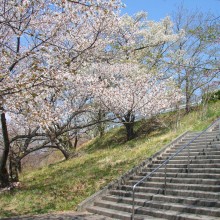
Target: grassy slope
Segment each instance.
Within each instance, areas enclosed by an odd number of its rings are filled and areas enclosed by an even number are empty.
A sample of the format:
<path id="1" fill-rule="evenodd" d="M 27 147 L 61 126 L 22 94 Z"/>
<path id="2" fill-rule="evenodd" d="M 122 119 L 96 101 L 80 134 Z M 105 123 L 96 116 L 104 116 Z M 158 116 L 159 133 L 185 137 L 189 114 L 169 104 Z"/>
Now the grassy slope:
<path id="1" fill-rule="evenodd" d="M 210 105 L 205 119 L 201 120 L 201 111 L 198 109 L 186 116 L 182 117 L 179 129 L 175 131 L 172 129 L 161 129 L 153 131 L 148 135 L 144 134 L 147 128 L 146 122 L 141 122 L 137 123 L 136 128 L 139 134 L 139 137 L 127 143 L 124 141 L 125 133 L 123 128 L 114 129 L 109 132 L 101 139 L 94 139 L 79 150 L 79 157 L 34 171 L 22 174 L 21 179 L 22 184 L 21 189 L 10 193 L 0 195 L 0 217 L 17 215 L 43 213 L 55 211 L 70 210 L 74 210 L 79 203 L 114 179 L 121 175 L 126 171 L 139 163 L 156 152 L 167 143 L 180 134 L 187 130 L 202 130 L 212 122 L 216 118 L 220 115 L 220 102 Z M 175 114 L 167 114 L 162 116 L 166 124 L 173 120 Z"/>

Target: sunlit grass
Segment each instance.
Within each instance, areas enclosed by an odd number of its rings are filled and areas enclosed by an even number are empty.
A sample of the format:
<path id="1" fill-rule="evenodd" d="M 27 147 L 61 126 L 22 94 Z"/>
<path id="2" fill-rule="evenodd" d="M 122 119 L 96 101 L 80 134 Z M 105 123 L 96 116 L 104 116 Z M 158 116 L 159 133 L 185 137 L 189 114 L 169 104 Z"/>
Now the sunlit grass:
<path id="1" fill-rule="evenodd" d="M 163 146 L 182 133 L 188 130 L 194 131 L 203 129 L 209 125 L 213 120 L 220 116 L 220 102 L 210 105 L 205 116 L 201 117 L 201 110 L 197 109 L 188 115 L 182 115 L 180 125 L 178 129 L 174 129 L 174 123 L 170 123 L 175 120 L 175 113 L 161 115 L 165 126 L 159 129 L 156 129 L 147 134 L 148 128 L 149 127 L 147 121 L 137 122 L 136 127 L 138 137 L 128 142 L 125 141 L 125 132 L 123 127 L 114 129 L 104 135 L 101 139 L 97 138 L 89 142 L 79 149 L 79 157 L 42 168 L 31 172 L 21 174 L 21 189 L 5 194 L 0 195 L 0 216 L 3 217 L 17 215 L 44 213 L 67 210 L 75 210 L 77 205 L 82 201 L 130 169 L 162 148 Z"/>

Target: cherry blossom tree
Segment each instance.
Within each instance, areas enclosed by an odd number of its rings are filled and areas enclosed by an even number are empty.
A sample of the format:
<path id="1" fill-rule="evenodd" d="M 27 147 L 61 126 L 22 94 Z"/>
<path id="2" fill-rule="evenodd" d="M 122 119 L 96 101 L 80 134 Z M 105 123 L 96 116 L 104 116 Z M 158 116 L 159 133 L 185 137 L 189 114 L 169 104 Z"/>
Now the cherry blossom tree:
<path id="1" fill-rule="evenodd" d="M 215 80 L 219 79 L 220 68 L 218 60 L 220 55 L 219 50 L 219 42 L 218 38 L 219 32 L 219 27 L 218 18 L 211 14 L 205 14 L 198 11 L 190 12 L 185 9 L 181 6 L 173 15 L 174 29 L 177 32 L 181 31 L 179 30 L 184 28 L 185 36 L 173 45 L 173 52 L 174 53 L 170 54 L 171 58 L 170 62 L 172 67 L 170 73 L 170 74 L 175 75 L 176 80 L 180 88 L 184 91 L 185 97 L 186 108 L 185 109 L 188 114 L 190 110 L 190 104 L 194 95 L 197 94 L 201 94 L 201 91 L 204 86 L 207 86 Z"/>
<path id="2" fill-rule="evenodd" d="M 103 44 L 104 35 L 107 34 L 115 19 L 117 14 L 116 10 L 121 6 L 118 0 L 109 1 L 103 0 L 99 1 L 87 0 L 83 1 L 51 0 L 36 1 L 22 0 L 0 0 L 0 7 L 0 81 L 1 85 L 0 92 L 2 114 L 1 115 L 3 139 L 4 139 L 4 148 L 0 165 L 0 181 L 2 186 L 8 185 L 8 177 L 6 168 L 6 164 L 10 148 L 10 144 L 5 114 L 5 112 L 16 110 L 25 115 L 32 111 L 32 121 L 36 116 L 43 119 L 42 114 L 40 117 L 34 114 L 34 109 L 39 108 L 39 103 L 43 104 L 44 108 L 45 118 L 50 115 L 47 111 L 49 104 L 48 98 L 51 98 L 59 92 L 63 86 L 62 82 L 69 79 L 82 64 L 96 57 L 95 48 L 99 51 L 103 51 Z M 68 70 L 69 75 L 63 76 L 64 70 Z M 34 107 L 33 103 L 37 104 Z"/>
<path id="3" fill-rule="evenodd" d="M 94 97 L 95 102 L 99 102 L 102 107 L 108 112 L 112 112 L 124 125 L 126 127 L 127 135 L 127 139 L 130 140 L 135 137 L 134 129 L 133 129 L 136 115 L 140 115 L 149 117 L 159 113 L 163 110 L 173 106 L 182 97 L 180 91 L 176 88 L 174 83 L 171 79 L 161 80 L 160 74 L 153 72 L 148 72 L 144 67 L 137 64 L 126 63 L 114 65 L 100 63 L 92 65 L 87 72 L 95 76 Z"/>
<path id="4" fill-rule="evenodd" d="M 107 62 L 113 64 L 111 65 L 100 63 L 89 68 L 89 73 L 98 74 L 95 79 L 99 79 L 97 84 L 95 93 L 102 108 L 114 113 L 125 126 L 127 131 L 127 140 L 131 139 L 135 136 L 133 128 L 136 114 L 148 115 L 149 116 L 157 113 L 178 101 L 180 98 L 179 91 L 175 89 L 175 86 L 168 86 L 170 80 L 166 73 L 170 67 L 167 61 L 172 53 L 172 45 L 180 40 L 184 34 L 181 30 L 178 33 L 174 34 L 172 22 L 168 17 L 159 22 L 149 21 L 146 13 L 140 12 L 133 16 L 125 15 L 119 18 L 117 24 L 117 31 L 112 34 L 113 39 L 108 51 L 109 58 Z M 173 97 L 168 95 L 170 91 L 173 91 Z M 152 81 L 152 87 L 156 90 L 149 90 Z M 159 89 L 157 93 L 157 87 L 153 85 L 157 85 Z M 156 102 L 152 98 L 154 95 Z M 157 101 L 158 105 L 154 105 Z M 172 99 L 165 98 L 172 97 Z M 105 86 L 103 83 L 107 83 Z"/>
<path id="5" fill-rule="evenodd" d="M 20 103 L 20 108 L 11 106 L 11 112 L 7 114 L 10 116 L 9 124 L 10 148 L 9 160 L 11 165 L 10 173 L 13 180 L 18 180 L 18 175 L 17 171 L 20 166 L 21 160 L 28 155 L 39 150 L 39 154 L 44 149 L 55 149 L 60 151 L 64 155 L 65 159 L 69 159 L 74 153 L 76 143 L 72 144 L 72 139 L 76 137 L 76 133 L 82 132 L 90 126 L 94 126 L 97 122 L 90 120 L 90 114 L 92 110 L 89 106 L 88 101 L 91 97 L 91 91 L 85 88 L 90 84 L 88 76 L 76 75 L 72 81 L 66 81 L 66 90 L 63 91 L 55 96 L 49 96 L 44 99 L 42 99 L 37 96 L 29 100 L 28 102 Z M 13 99 L 17 99 L 16 96 L 21 94 L 17 94 L 10 97 L 11 102 L 14 103 Z"/>
<path id="6" fill-rule="evenodd" d="M 164 75 L 169 68 L 169 65 L 167 64 L 167 60 L 171 56 L 169 55 L 172 51 L 172 45 L 184 36 L 184 32 L 180 29 L 178 33 L 174 33 L 172 20 L 168 17 L 167 17 L 157 22 L 148 20 L 147 14 L 144 12 L 139 12 L 133 16 L 125 15 L 121 17 L 118 21 L 117 26 L 117 31 L 113 37 L 114 39 L 112 44 L 111 51 L 115 58 L 113 61 L 118 62 L 119 60 L 125 62 L 137 62 L 145 66 L 145 67 L 149 72 L 153 70 L 160 72 Z"/>

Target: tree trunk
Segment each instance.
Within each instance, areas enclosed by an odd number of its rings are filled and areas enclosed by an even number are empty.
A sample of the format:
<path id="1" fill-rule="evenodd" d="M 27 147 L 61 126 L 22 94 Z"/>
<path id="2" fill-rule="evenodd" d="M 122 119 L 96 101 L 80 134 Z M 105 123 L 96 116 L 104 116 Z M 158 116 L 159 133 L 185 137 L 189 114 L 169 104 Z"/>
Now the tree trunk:
<path id="1" fill-rule="evenodd" d="M 180 111 L 179 104 L 177 104 L 176 107 L 176 112 L 177 110 L 176 117 L 175 130 L 176 132 L 178 130 L 180 123 Z"/>
<path id="2" fill-rule="evenodd" d="M 131 140 L 135 138 L 134 127 L 134 122 L 129 122 L 131 123 L 124 123 L 125 127 L 126 127 L 127 137 L 127 141 Z"/>
<path id="3" fill-rule="evenodd" d="M 105 118 L 105 112 L 101 109 L 99 109 L 98 116 L 98 121 L 99 121 L 97 126 L 98 128 L 99 136 L 102 137 L 103 137 L 103 136 L 105 132 L 105 123 L 101 121 Z"/>
<path id="4" fill-rule="evenodd" d="M 20 158 L 17 162 L 17 166 L 19 174 L 20 173 L 22 173 L 22 167 Z"/>
<path id="5" fill-rule="evenodd" d="M 1 187 L 5 187 L 9 186 L 9 175 L 7 169 L 7 162 L 9 154 L 10 148 L 10 144 L 8 134 L 6 119 L 5 113 L 2 113 L 1 116 L 2 131 L 4 143 L 4 147 L 1 160 L 0 163 L 0 185 Z"/>
<path id="6" fill-rule="evenodd" d="M 186 77 L 186 86 L 185 90 L 186 100 L 186 105 L 185 110 L 187 115 L 190 111 L 190 80 L 189 82 L 190 78 L 189 80 L 189 75 L 187 72 Z"/>
<path id="7" fill-rule="evenodd" d="M 76 150 L 78 142 L 78 135 L 76 134 L 74 142 L 74 150 Z"/>
<path id="8" fill-rule="evenodd" d="M 104 136 L 105 132 L 105 129 L 103 125 L 99 125 L 99 136 L 100 138 Z"/>
<path id="9" fill-rule="evenodd" d="M 209 95 L 208 90 L 209 92 L 209 87 L 205 88 L 207 89 L 204 88 L 202 98 L 202 110 L 201 119 L 204 120 L 206 118 L 208 110 L 208 107 L 209 97 L 210 99 Z"/>
<path id="10" fill-rule="evenodd" d="M 65 150 L 64 150 L 60 148 L 58 148 L 62 153 L 67 161 L 70 157 L 70 153 Z"/>
<path id="11" fill-rule="evenodd" d="M 191 110 L 190 105 L 190 97 L 186 97 L 186 108 L 185 109 L 187 115 L 190 111 Z"/>
<path id="12" fill-rule="evenodd" d="M 122 121 L 125 127 L 126 127 L 127 137 L 127 141 L 131 140 L 135 138 L 134 127 L 135 116 L 133 115 L 131 111 L 130 111 L 124 116 L 124 120 L 123 118 Z"/>
<path id="13" fill-rule="evenodd" d="M 11 151 L 13 150 L 11 150 L 9 158 L 9 171 L 11 182 L 19 182 L 18 167 L 18 163 L 15 157 L 14 158 L 14 153 Z"/>

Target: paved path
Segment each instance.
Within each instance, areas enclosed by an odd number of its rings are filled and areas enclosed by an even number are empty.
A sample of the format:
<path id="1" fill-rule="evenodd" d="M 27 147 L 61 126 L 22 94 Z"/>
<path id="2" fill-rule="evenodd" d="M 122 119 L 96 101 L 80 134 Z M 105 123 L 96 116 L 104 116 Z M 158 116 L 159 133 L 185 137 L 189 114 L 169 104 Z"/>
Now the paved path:
<path id="1" fill-rule="evenodd" d="M 110 220 L 110 219 L 112 220 L 112 218 L 108 218 L 103 216 L 91 214 L 89 213 L 84 212 L 86 213 L 68 212 L 59 213 L 61 212 L 57 213 L 55 213 L 39 215 L 29 216 L 25 216 L 6 218 L 0 218 L 2 220 Z"/>

